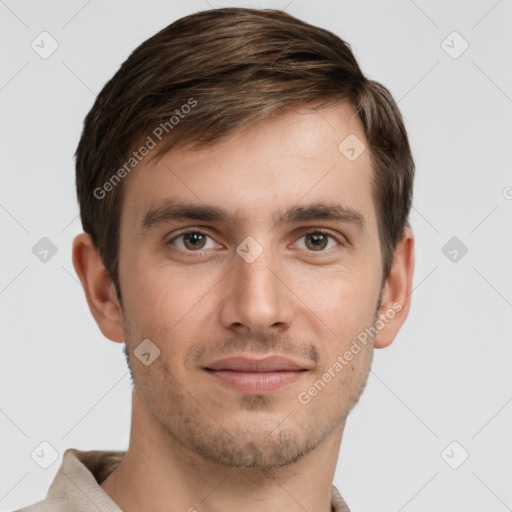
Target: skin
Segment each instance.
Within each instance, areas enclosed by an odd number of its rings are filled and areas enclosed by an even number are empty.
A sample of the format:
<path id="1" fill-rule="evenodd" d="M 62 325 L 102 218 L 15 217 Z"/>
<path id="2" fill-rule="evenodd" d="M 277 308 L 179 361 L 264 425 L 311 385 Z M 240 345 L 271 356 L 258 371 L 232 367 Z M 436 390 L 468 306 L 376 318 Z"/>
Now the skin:
<path id="1" fill-rule="evenodd" d="M 134 382 L 130 444 L 124 461 L 100 486 L 125 512 L 182 510 L 221 511 L 228 510 L 326 512 L 330 510 L 331 488 L 347 416 L 365 387 L 375 348 L 384 348 L 392 342 L 408 314 L 414 263 L 414 235 L 408 228 L 396 249 L 393 266 L 382 289 L 382 262 L 375 209 L 370 188 L 371 169 L 368 149 L 351 163 L 337 148 L 347 135 L 354 134 L 366 144 L 363 127 L 350 105 L 342 103 L 316 113 L 298 110 L 256 123 L 208 149 L 193 150 L 178 146 L 158 160 L 144 159 L 124 182 L 125 194 L 121 215 L 119 272 L 123 309 L 117 299 L 114 287 L 89 236 L 83 232 L 73 240 L 73 261 L 94 317 L 103 334 L 112 341 L 126 343 Z M 221 383 L 203 367 L 217 358 L 242 354 L 259 357 L 272 352 L 301 362 L 307 370 L 296 381 L 276 391 L 248 394 Z M 159 224 L 142 234 L 141 223 L 147 210 L 167 200 L 221 206 L 237 216 L 234 225 L 202 220 L 182 220 Z M 330 220 L 310 220 L 275 226 L 272 214 L 296 205 L 306 206 L 320 201 L 334 202 L 358 211 L 365 221 L 362 230 L 355 223 Z M 306 406 L 298 401 L 298 393 L 309 389 L 350 347 L 355 337 L 398 303 L 401 309 Z M 132 353 L 143 339 L 151 339 L 161 354 L 147 367 Z M 236 253 L 236 248 L 248 235 L 254 238 L 264 251 L 250 264 Z M 188 226 L 207 234 L 197 249 L 178 231 Z M 333 235 L 315 246 L 307 230 L 323 227 Z"/>

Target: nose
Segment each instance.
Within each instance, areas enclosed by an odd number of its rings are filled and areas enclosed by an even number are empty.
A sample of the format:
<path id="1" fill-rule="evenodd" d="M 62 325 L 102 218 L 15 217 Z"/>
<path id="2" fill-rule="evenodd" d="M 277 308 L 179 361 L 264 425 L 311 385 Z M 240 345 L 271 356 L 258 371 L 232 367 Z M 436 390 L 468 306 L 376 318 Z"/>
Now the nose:
<path id="1" fill-rule="evenodd" d="M 233 270 L 227 275 L 228 282 L 221 305 L 220 315 L 222 324 L 236 334 L 245 336 L 250 335 L 270 335 L 285 332 L 291 326 L 293 315 L 293 293 L 287 285 L 284 265 L 280 264 L 273 256 L 270 249 L 265 249 L 254 261 L 249 262 L 236 253 L 233 257 Z"/>

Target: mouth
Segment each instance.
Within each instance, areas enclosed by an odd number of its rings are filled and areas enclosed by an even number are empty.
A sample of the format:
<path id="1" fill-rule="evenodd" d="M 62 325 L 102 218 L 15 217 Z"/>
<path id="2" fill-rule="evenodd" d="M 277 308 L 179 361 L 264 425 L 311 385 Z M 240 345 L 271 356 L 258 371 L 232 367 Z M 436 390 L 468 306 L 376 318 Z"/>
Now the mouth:
<path id="1" fill-rule="evenodd" d="M 271 356 L 263 359 L 259 359 L 243 357 L 232 357 L 219 360 L 207 365 L 204 369 L 222 384 L 248 394 L 263 394 L 278 390 L 302 378 L 309 369 L 302 363 L 280 356 Z"/>

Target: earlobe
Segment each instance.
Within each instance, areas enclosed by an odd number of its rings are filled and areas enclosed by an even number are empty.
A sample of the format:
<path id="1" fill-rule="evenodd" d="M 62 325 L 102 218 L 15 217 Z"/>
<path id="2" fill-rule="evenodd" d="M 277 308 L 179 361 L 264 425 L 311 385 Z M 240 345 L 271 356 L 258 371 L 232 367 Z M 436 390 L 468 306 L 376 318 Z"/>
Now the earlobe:
<path id="1" fill-rule="evenodd" d="M 74 238 L 72 248 L 72 259 L 75 270 L 82 284 L 90 311 L 104 336 L 113 341 L 120 342 L 125 342 L 123 326 L 122 311 L 111 279 L 89 234 L 81 233 Z"/>
<path id="2" fill-rule="evenodd" d="M 404 322 L 407 317 L 410 307 L 414 266 L 414 234 L 410 228 L 405 228 L 403 237 L 395 249 L 392 267 L 383 289 L 381 305 L 377 316 L 383 326 L 373 340 L 375 348 L 384 348 L 390 345 L 393 341 Z"/>

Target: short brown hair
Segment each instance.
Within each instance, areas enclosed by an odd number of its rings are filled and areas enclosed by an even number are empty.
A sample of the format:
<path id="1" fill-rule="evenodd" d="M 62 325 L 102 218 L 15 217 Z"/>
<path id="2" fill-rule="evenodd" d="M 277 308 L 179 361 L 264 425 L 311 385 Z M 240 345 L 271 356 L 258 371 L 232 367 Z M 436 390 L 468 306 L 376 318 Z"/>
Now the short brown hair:
<path id="1" fill-rule="evenodd" d="M 372 194 L 376 207 L 383 264 L 383 281 L 388 277 L 395 248 L 407 226 L 412 197 L 414 164 L 401 114 L 389 91 L 383 85 L 364 76 L 348 44 L 331 32 L 307 23 L 279 10 L 238 8 L 222 8 L 198 12 L 175 21 L 136 48 L 98 95 L 92 108 L 85 118 L 81 138 L 76 151 L 76 185 L 83 229 L 90 235 L 115 286 L 121 301 L 118 272 L 120 216 L 123 196 L 123 178 L 131 168 L 126 165 L 136 150 L 160 125 L 166 132 L 153 156 L 161 155 L 179 142 L 199 148 L 209 146 L 252 122 L 305 105 L 320 109 L 345 101 L 350 102 L 363 124 L 372 162 L 373 180 Z"/>

